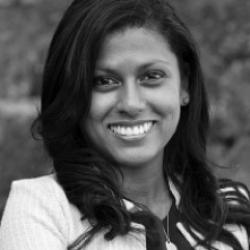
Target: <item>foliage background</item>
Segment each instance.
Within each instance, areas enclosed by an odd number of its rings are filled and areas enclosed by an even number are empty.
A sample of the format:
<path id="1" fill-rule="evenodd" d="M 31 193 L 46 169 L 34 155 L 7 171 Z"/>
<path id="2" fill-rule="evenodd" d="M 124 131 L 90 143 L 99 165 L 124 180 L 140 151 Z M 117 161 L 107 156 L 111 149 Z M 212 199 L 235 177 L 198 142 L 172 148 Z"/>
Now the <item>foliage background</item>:
<path id="1" fill-rule="evenodd" d="M 209 140 L 209 156 L 215 162 L 227 168 L 214 168 L 216 175 L 229 177 L 243 182 L 250 187 L 250 89 L 250 0 L 172 0 L 178 12 L 190 28 L 197 41 L 200 51 L 207 86 L 211 102 L 211 107 L 210 111 L 212 120 L 211 132 Z M 64 10 L 70 1 L 66 0 L 0 0 L 0 219 L 9 190 L 11 181 L 17 179 L 36 176 L 46 173 L 50 170 L 51 163 L 43 149 L 41 141 L 34 141 L 30 135 L 30 125 L 36 114 L 39 106 L 39 97 L 43 64 L 46 57 L 46 52 L 54 30 Z"/>

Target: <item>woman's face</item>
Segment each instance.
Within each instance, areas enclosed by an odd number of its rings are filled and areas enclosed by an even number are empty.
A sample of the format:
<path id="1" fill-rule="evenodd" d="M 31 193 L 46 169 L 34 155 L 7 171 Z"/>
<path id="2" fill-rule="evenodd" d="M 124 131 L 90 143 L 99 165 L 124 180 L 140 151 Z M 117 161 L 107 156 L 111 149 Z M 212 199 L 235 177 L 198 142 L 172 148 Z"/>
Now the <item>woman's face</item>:
<path id="1" fill-rule="evenodd" d="M 89 115 L 86 122 L 83 126 L 98 149 L 106 156 L 116 161 L 122 166 L 140 166 L 158 161 L 162 162 L 164 148 L 175 132 L 180 116 L 180 108 L 182 99 L 187 93 L 182 87 L 180 74 L 177 59 L 163 36 L 156 31 L 145 28 L 127 28 L 125 30 L 108 35 L 104 41 L 96 66 L 95 73 L 95 78 Z"/>

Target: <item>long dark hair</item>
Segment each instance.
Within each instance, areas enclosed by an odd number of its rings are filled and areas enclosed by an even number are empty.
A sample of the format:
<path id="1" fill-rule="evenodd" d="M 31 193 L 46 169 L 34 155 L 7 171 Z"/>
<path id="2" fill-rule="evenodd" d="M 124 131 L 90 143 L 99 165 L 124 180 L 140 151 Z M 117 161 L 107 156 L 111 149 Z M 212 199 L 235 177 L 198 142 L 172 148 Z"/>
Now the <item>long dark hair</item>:
<path id="1" fill-rule="evenodd" d="M 87 133 L 80 131 L 80 125 L 85 121 L 89 111 L 95 65 L 103 41 L 107 34 L 128 27 L 149 27 L 156 28 L 164 37 L 177 57 L 181 74 L 187 79 L 190 101 L 188 105 L 182 107 L 180 121 L 175 133 L 165 149 L 164 164 L 164 172 L 166 179 L 170 178 L 176 185 L 181 195 L 180 210 L 183 222 L 189 231 L 199 243 L 211 249 L 211 242 L 216 239 L 228 244 L 237 250 L 242 249 L 239 243 L 233 235 L 222 228 L 225 223 L 236 223 L 245 225 L 249 233 L 249 205 L 246 200 L 238 195 L 234 196 L 239 202 L 240 206 L 229 206 L 230 202 L 225 202 L 225 196 L 218 194 L 219 185 L 207 163 L 206 154 L 206 141 L 209 124 L 208 106 L 203 77 L 195 44 L 189 31 L 166 0 L 75 0 L 66 11 L 53 37 L 45 66 L 42 90 L 41 111 L 32 128 L 42 136 L 46 148 L 53 161 L 58 180 L 65 192 L 70 202 L 77 206 L 83 215 L 93 226 L 91 230 L 78 239 L 72 247 L 80 247 L 88 242 L 95 234 L 105 227 L 110 229 L 105 235 L 106 240 L 112 239 L 118 235 L 124 235 L 133 229 L 130 223 L 134 218 L 126 209 L 121 201 L 124 197 L 121 191 L 118 175 L 121 175 L 119 167 L 103 158 L 95 149 L 90 140 Z M 189 226 L 206 236 L 204 240 L 198 239 Z"/>

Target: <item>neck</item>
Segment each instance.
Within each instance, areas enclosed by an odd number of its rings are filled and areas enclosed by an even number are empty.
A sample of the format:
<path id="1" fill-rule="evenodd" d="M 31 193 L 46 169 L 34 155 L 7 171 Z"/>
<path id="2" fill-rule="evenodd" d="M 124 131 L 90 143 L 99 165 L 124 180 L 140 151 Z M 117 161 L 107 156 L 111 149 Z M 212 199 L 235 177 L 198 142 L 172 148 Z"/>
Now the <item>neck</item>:
<path id="1" fill-rule="evenodd" d="M 152 164 L 148 166 L 139 167 L 123 168 L 124 179 L 123 184 L 123 188 L 125 196 L 132 200 L 141 204 L 145 206 L 152 212 L 157 216 L 162 219 L 167 215 L 172 203 L 170 195 L 166 183 L 163 173 L 162 163 L 159 165 Z"/>

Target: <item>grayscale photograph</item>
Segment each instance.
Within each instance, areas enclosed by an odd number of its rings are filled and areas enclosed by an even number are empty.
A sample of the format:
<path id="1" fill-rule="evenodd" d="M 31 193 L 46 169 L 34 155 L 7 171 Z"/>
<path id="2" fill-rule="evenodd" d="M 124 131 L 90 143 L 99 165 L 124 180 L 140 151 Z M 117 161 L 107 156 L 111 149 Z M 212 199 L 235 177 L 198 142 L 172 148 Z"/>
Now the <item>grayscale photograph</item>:
<path id="1" fill-rule="evenodd" d="M 0 250 L 249 250 L 250 237 L 250 0 L 24 0 L 0 0 Z"/>

